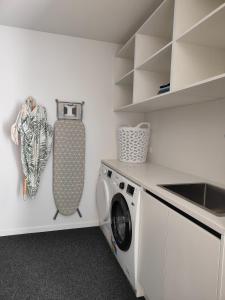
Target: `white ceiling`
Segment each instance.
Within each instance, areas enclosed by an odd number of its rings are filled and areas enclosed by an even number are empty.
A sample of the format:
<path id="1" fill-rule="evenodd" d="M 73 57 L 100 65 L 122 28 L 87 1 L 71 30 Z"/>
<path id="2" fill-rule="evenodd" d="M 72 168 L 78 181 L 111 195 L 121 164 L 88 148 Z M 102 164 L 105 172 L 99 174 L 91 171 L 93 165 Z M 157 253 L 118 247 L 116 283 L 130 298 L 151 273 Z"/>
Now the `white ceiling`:
<path id="1" fill-rule="evenodd" d="M 13 26 L 41 31 L 100 40 L 110 42 L 121 43 L 128 39 L 162 0 L 0 0 L 0 25 Z"/>

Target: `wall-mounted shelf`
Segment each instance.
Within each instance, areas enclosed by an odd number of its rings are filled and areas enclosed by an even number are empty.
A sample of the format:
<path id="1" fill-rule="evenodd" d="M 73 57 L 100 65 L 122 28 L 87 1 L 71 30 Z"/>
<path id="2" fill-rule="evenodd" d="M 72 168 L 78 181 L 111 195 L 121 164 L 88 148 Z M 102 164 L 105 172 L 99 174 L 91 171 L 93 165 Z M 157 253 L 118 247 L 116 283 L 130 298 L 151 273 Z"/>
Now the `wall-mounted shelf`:
<path id="1" fill-rule="evenodd" d="M 134 68 L 134 62 L 135 42 L 135 38 L 134 36 L 117 52 L 115 60 L 114 77 L 116 85 L 120 80 L 126 79 L 126 77 Z"/>
<path id="2" fill-rule="evenodd" d="M 224 74 L 205 80 L 189 86 L 183 89 L 178 90 L 155 96 L 148 99 L 144 99 L 141 102 L 128 105 L 115 109 L 115 111 L 128 112 L 142 112 L 144 113 L 157 110 L 160 110 L 173 107 L 184 106 L 196 103 L 206 102 L 207 101 L 223 99 L 225 94 L 225 72 Z"/>
<path id="3" fill-rule="evenodd" d="M 139 29 L 135 37 L 135 67 L 136 67 L 143 63 L 147 59 L 152 56 L 163 48 L 172 41 L 173 29 L 173 20 L 174 4 L 174 0 L 164 0 L 161 4 Z"/>
<path id="4" fill-rule="evenodd" d="M 159 86 L 169 82 L 170 74 L 166 72 L 154 72 L 141 70 L 137 70 L 136 69 L 134 78 L 135 82 L 133 89 L 133 103 L 142 102 L 144 98 L 145 99 L 153 97 L 157 95 L 159 91 Z"/>
<path id="5" fill-rule="evenodd" d="M 164 0 L 160 5 L 144 23 L 137 32 L 137 33 L 146 35 L 151 36 L 155 36 L 163 38 L 167 40 L 171 40 L 172 39 L 173 29 L 173 24 L 174 4 L 174 0 Z"/>
<path id="6" fill-rule="evenodd" d="M 186 42 L 200 45 L 205 46 L 216 48 L 225 48 L 225 39 L 222 37 L 223 33 L 222 31 L 225 27 L 225 3 L 224 3 L 202 19 L 194 25 L 182 35 L 177 39 L 182 42 Z"/>
<path id="7" fill-rule="evenodd" d="M 180 0 L 175 2 L 175 10 L 176 20 L 173 33 L 174 39 L 176 39 L 183 35 L 184 33 L 189 31 L 191 28 L 196 27 L 198 26 L 199 22 L 203 21 L 206 17 L 211 15 L 211 13 L 215 12 L 219 6 L 224 4 L 224 0 L 187 0 Z"/>
<path id="8" fill-rule="evenodd" d="M 225 0 L 164 0 L 161 4 L 140 28 L 134 36 L 118 51 L 116 59 L 125 59 L 116 70 L 115 77 L 116 88 L 126 86 L 126 92 L 120 93 L 119 98 L 115 98 L 115 111 L 144 112 L 178 106 L 225 98 L 225 37 L 222 31 L 225 26 Z M 164 94 L 158 95 L 160 85 L 166 84 L 170 82 L 170 91 Z M 183 26 L 179 25 L 184 18 Z M 128 64 L 126 60 L 130 60 Z"/>
<path id="9" fill-rule="evenodd" d="M 127 58 L 133 59 L 134 55 L 135 41 L 135 36 L 132 36 L 126 43 L 122 48 L 120 48 L 116 55 L 116 57 Z"/>
<path id="10" fill-rule="evenodd" d="M 136 69 L 144 70 L 154 72 L 170 72 L 171 60 L 171 54 L 172 46 L 172 42 L 169 43 L 163 47 L 154 54 L 147 58 L 143 63 L 136 67 Z"/>
<path id="11" fill-rule="evenodd" d="M 196 82 L 210 78 L 225 73 L 225 38 L 220 34 L 221 28 L 225 28 L 225 4 L 223 4 L 201 20 L 182 35 L 176 42 L 173 49 L 174 59 L 174 76 L 172 80 L 173 89 L 179 89 Z"/>
<path id="12" fill-rule="evenodd" d="M 128 85 L 132 85 L 133 83 L 133 76 L 134 70 L 132 70 L 130 71 L 124 75 L 117 81 L 114 83 L 117 85 L 121 84 Z"/>

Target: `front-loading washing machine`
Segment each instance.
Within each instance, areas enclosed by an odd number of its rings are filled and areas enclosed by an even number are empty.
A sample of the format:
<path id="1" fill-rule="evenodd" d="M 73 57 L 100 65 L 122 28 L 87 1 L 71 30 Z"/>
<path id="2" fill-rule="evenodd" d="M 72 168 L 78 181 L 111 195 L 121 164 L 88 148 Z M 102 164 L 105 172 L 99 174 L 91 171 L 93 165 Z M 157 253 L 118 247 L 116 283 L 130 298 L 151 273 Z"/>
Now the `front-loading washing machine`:
<path id="1" fill-rule="evenodd" d="M 113 183 L 112 185 L 113 177 L 113 170 L 103 164 L 101 164 L 99 174 L 96 191 L 96 201 L 97 209 L 99 220 L 99 224 L 101 229 L 107 240 L 111 247 L 111 219 L 110 214 L 111 202 L 113 191 Z"/>
<path id="2" fill-rule="evenodd" d="M 111 226 L 113 251 L 118 261 L 131 284 L 135 292 L 137 297 L 143 296 L 143 291 L 138 280 L 138 262 L 139 240 L 140 209 L 140 195 L 142 188 L 116 172 L 114 172 L 113 183 L 114 188 L 111 203 Z"/>

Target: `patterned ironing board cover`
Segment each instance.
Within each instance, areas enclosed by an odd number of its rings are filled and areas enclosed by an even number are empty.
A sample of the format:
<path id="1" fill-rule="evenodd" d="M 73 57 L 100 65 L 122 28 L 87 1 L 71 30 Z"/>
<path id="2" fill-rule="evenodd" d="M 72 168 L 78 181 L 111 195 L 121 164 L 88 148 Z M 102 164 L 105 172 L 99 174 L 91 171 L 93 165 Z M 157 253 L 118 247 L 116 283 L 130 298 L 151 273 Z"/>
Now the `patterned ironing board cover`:
<path id="1" fill-rule="evenodd" d="M 62 215 L 71 215 L 75 213 L 79 206 L 83 191 L 84 183 L 85 159 L 85 127 L 81 120 L 59 120 L 55 122 L 54 129 L 54 137 L 53 160 L 53 191 L 55 203 L 58 210 Z"/>

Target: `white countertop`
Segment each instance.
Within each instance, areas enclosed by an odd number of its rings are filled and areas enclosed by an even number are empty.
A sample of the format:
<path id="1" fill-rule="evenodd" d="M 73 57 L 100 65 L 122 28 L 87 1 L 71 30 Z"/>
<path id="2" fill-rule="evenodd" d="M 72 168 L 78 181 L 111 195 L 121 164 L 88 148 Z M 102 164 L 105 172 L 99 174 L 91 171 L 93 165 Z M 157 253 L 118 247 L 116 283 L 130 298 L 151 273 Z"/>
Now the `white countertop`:
<path id="1" fill-rule="evenodd" d="M 162 198 L 169 203 L 173 205 L 208 226 L 221 234 L 225 234 L 225 217 L 218 217 L 180 197 L 171 193 L 160 187 L 157 185 L 164 184 L 191 183 L 200 182 L 206 182 L 204 179 L 180 172 L 159 165 L 151 164 L 152 163 L 138 164 L 124 163 L 117 160 L 104 160 L 101 162 L 113 169 L 120 174 L 126 177 L 132 181 Z"/>

